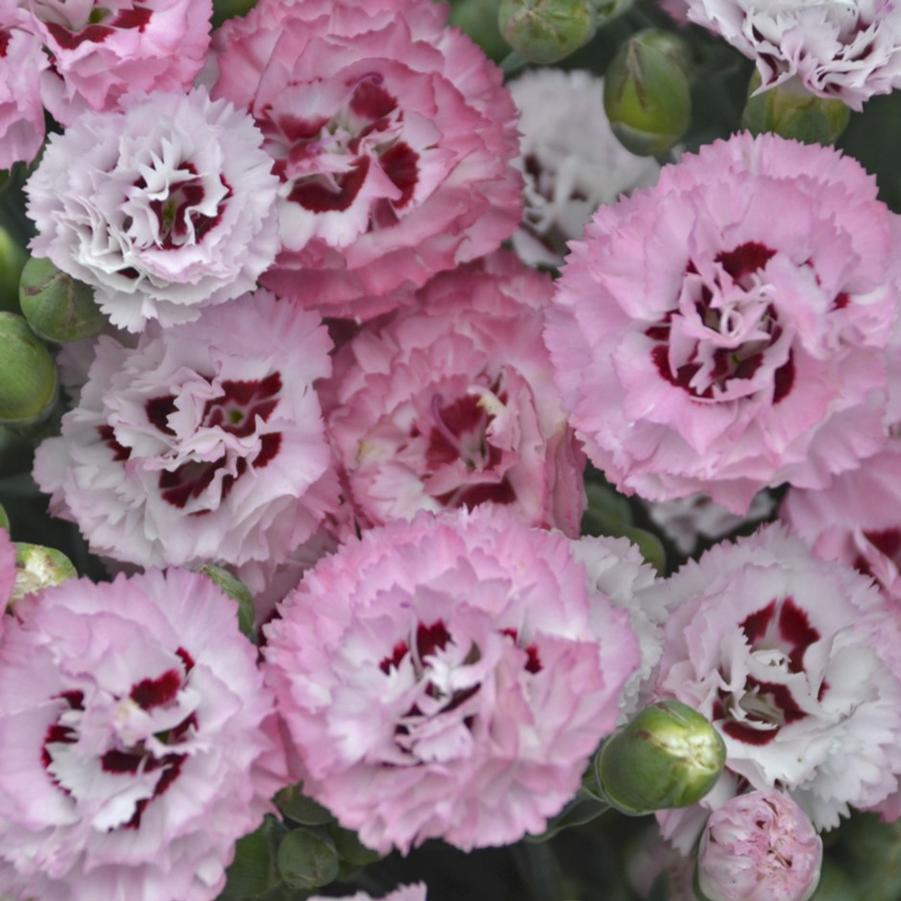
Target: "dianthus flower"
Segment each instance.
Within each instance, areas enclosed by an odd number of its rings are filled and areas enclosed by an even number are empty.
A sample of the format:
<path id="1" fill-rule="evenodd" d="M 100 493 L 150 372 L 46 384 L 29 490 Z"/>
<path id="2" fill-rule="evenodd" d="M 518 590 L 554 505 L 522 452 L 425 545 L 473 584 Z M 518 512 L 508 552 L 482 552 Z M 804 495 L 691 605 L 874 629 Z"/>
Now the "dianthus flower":
<path id="1" fill-rule="evenodd" d="M 731 800 L 711 814 L 702 837 L 698 859 L 699 887 L 709 901 L 808 901 L 818 886 L 823 853 L 822 841 L 803 811 L 784 793 L 773 790 L 749 792 Z"/>
<path id="2" fill-rule="evenodd" d="M 866 461 L 859 468 L 836 477 L 829 487 L 818 491 L 790 490 L 780 509 L 780 515 L 790 528 L 810 545 L 817 556 L 827 560 L 838 560 L 875 579 L 888 597 L 901 605 L 901 436 L 892 436 L 884 450 Z"/>
<path id="3" fill-rule="evenodd" d="M 626 613 L 595 589 L 563 534 L 528 528 L 503 508 L 483 506 L 471 513 L 419 514 L 412 522 L 396 521 L 351 540 L 305 575 L 299 588 L 280 607 L 281 617 L 266 627 L 267 677 L 302 762 L 305 791 L 325 805 L 367 845 L 385 852 L 393 845 L 403 851 L 437 836 L 464 850 L 514 842 L 527 833 L 539 833 L 578 788 L 583 769 L 601 739 L 615 727 L 624 684 L 638 666 L 640 653 Z"/>
<path id="4" fill-rule="evenodd" d="M 210 42 L 212 0 L 69 0 L 32 0 L 21 4 L 29 29 L 43 43 L 51 64 L 42 75 L 42 95 L 44 104 L 59 122 L 69 126 L 85 111 L 117 109 L 126 95 L 185 90 L 189 88 L 204 62 Z"/>
<path id="5" fill-rule="evenodd" d="M 463 33 L 446 27 L 446 8 L 424 0 L 373 0 L 362 5 L 354 0 L 263 0 L 248 16 L 227 22 L 215 39 L 220 77 L 212 93 L 251 111 L 263 132 L 281 184 L 279 207 L 282 254 L 263 282 L 277 292 L 319 309 L 324 315 L 368 318 L 397 304 L 397 289 L 418 288 L 436 273 L 494 251 L 514 230 L 521 214 L 521 180 L 511 164 L 517 153 L 515 109 L 498 70 Z"/>
<path id="6" fill-rule="evenodd" d="M 34 254 L 48 257 L 62 270 L 94 287 L 97 302 L 115 325 L 138 332 L 153 318 L 167 325 L 196 320 L 202 308 L 230 300 L 254 288 L 261 273 L 270 265 L 277 251 L 276 179 L 271 173 L 271 160 L 261 148 L 262 137 L 250 117 L 224 101 L 212 101 L 200 88 L 187 95 L 161 93 L 134 103 L 124 112 L 90 113 L 80 117 L 63 135 L 53 135 L 38 168 L 26 186 L 29 213 L 39 233 L 30 246 Z"/>
<path id="7" fill-rule="evenodd" d="M 589 457 L 622 490 L 659 502 L 703 492 L 735 514 L 744 515 L 757 490 L 784 482 L 811 488 L 824 487 L 835 473 L 850 469 L 883 447 L 887 376 L 887 348 L 899 287 L 896 259 L 901 251 L 893 214 L 876 199 L 876 183 L 855 161 L 830 148 L 803 144 L 768 135 L 756 138 L 743 134 L 708 146 L 663 171 L 657 186 L 597 211 L 583 242 L 574 244 L 557 289 L 546 335 L 564 405 Z"/>
<path id="8" fill-rule="evenodd" d="M 30 30 L 28 14 L 16 0 L 0 0 L 0 170 L 8 169 L 15 163 L 21 161 L 29 162 L 35 157 L 43 143 L 45 132 L 44 108 L 41 93 L 41 78 L 50 63 L 43 51 L 40 39 Z"/>
<path id="9" fill-rule="evenodd" d="M 261 291 L 205 314 L 198 322 L 163 330 L 155 327 L 143 333 L 135 349 L 124 346 L 109 336 L 101 337 L 78 406 L 63 417 L 61 436 L 45 440 L 36 454 L 35 478 L 44 490 L 52 493 L 53 512 L 75 520 L 96 553 L 139 565 L 185 565 L 212 559 L 239 566 L 252 560 L 276 564 L 310 538 L 337 501 L 337 482 L 313 381 L 329 376 L 331 342 L 318 317 Z"/>
<path id="10" fill-rule="evenodd" d="M 857 111 L 870 96 L 892 92 L 901 84 L 901 10 L 894 3 L 882 3 L 875 0 L 830 0 L 813 3 L 802 0 L 688 0 L 688 19 L 710 29 L 755 62 L 761 77 L 763 90 L 797 77 L 808 91 L 822 97 L 841 100 Z"/>
<path id="11" fill-rule="evenodd" d="M 419 295 L 417 305 L 378 325 L 368 325 L 342 350 L 335 368 L 340 375 L 329 427 L 362 524 L 377 525 L 397 517 L 410 518 L 419 510 L 478 506 L 486 501 L 507 506 L 529 525 L 557 527 L 576 538 L 585 504 L 582 477 L 584 458 L 563 415 L 542 335 L 544 310 L 554 289 L 550 278 L 530 270 L 507 251 L 435 278 Z"/>
<path id="12" fill-rule="evenodd" d="M 723 784 L 701 804 L 719 804 L 743 782 L 758 790 L 781 787 L 802 807 L 818 829 L 835 827 L 852 805 L 863 809 L 879 803 L 898 789 L 901 769 L 901 621 L 869 580 L 843 565 L 816 560 L 801 542 L 777 524 L 761 529 L 750 538 L 715 546 L 696 562 L 690 561 L 674 576 L 648 591 L 659 594 L 669 608 L 656 692 L 683 701 L 711 719 L 725 741 L 728 756 Z M 682 829 L 698 819 L 690 810 L 663 814 L 665 829 L 685 849 L 695 837 Z"/>
<path id="13" fill-rule="evenodd" d="M 583 71 L 566 72 L 545 67 L 522 75 L 510 84 L 510 91 L 520 112 L 520 165 L 525 175 L 525 213 L 520 227 L 513 236 L 513 245 L 520 257 L 530 265 L 561 266 L 568 241 L 581 238 L 587 223 L 599 205 L 616 201 L 622 193 L 653 184 L 659 173 L 659 164 L 651 157 L 637 157 L 626 150 L 612 132 L 603 105 L 603 80 Z"/>
<path id="14" fill-rule="evenodd" d="M 257 651 L 238 631 L 237 606 L 203 575 L 173 569 L 95 585 L 86 580 L 72 581 L 16 605 L 16 618 L 9 617 L 0 649 L 0 882 L 14 898 L 77 901 L 125 899 L 132 901 L 212 901 L 221 892 L 236 840 L 259 826 L 273 792 L 285 783 L 283 753 L 274 736 L 272 702 L 256 666 Z"/>

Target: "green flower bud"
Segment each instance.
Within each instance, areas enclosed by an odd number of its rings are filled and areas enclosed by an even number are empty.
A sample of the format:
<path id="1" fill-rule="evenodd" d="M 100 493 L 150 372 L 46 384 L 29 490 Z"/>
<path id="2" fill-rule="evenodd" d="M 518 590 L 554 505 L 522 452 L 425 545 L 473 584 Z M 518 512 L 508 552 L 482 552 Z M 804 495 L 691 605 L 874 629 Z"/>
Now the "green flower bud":
<path id="1" fill-rule="evenodd" d="M 569 55 L 589 41 L 595 34 L 596 24 L 592 0 L 502 0 L 498 17 L 500 31 L 509 45 L 528 61 L 541 64 L 555 63 Z"/>
<path id="2" fill-rule="evenodd" d="M 42 258 L 30 258 L 23 269 L 19 286 L 19 301 L 22 312 L 34 332 L 44 339 L 59 343 L 89 338 L 99 333 L 107 321 L 95 302 L 93 290 L 87 285 L 74 279 L 57 268 L 50 260 Z"/>
<path id="3" fill-rule="evenodd" d="M 20 275 L 28 257 L 24 249 L 10 234 L 6 229 L 0 227 L 0 310 L 6 310 L 12 312 L 18 312 L 18 287 Z"/>
<path id="4" fill-rule="evenodd" d="M 22 317 L 12 313 L 0 312 L 0 423 L 13 424 L 29 424 L 41 420 L 50 412 L 56 399 L 57 391 L 57 376 L 55 364 L 45 345 L 36 337 Z"/>
<path id="5" fill-rule="evenodd" d="M 278 871 L 288 887 L 293 889 L 312 890 L 329 884 L 339 876 L 339 856 L 334 842 L 329 835 L 323 832 L 304 827 L 290 831 L 283 838 L 278 848 L 277 857 Z"/>
<path id="6" fill-rule="evenodd" d="M 595 760 L 597 778 L 604 794 L 613 807 L 629 815 L 640 815 L 658 810 L 690 806 L 696 803 L 711 790 L 719 777 L 725 762 L 726 750 L 722 739 L 708 720 L 689 707 L 677 701 L 664 701 L 647 707 L 605 742 Z"/>
<path id="7" fill-rule="evenodd" d="M 683 39 L 669 33 L 648 29 L 632 36 L 621 48 L 610 64 L 605 75 L 604 104 L 612 129 L 622 144 L 633 153 L 644 156 L 664 154 L 681 139 L 691 123 L 691 99 L 689 79 L 690 55 Z"/>
<path id="8" fill-rule="evenodd" d="M 850 121 L 850 108 L 840 100 L 820 98 L 808 93 L 799 79 L 795 78 L 759 94 L 753 95 L 761 86 L 760 74 L 755 70 L 749 85 L 749 94 L 742 118 L 742 126 L 753 133 L 772 132 L 785 138 L 794 139 L 807 143 L 832 144 L 841 136 Z"/>
<path id="9" fill-rule="evenodd" d="M 605 25 L 614 19 L 626 12 L 632 7 L 634 0 L 592 0 L 595 12 L 597 26 L 600 27 Z"/>
<path id="10" fill-rule="evenodd" d="M 66 555 L 54 549 L 36 545 L 16 542 L 17 560 L 17 576 L 9 603 L 13 603 L 25 597 L 77 577 L 77 571 Z"/>
<path id="11" fill-rule="evenodd" d="M 453 0 L 449 21 L 468 35 L 478 44 L 491 59 L 500 62 L 508 55 L 509 49 L 499 29 L 498 14 L 501 0 Z"/>

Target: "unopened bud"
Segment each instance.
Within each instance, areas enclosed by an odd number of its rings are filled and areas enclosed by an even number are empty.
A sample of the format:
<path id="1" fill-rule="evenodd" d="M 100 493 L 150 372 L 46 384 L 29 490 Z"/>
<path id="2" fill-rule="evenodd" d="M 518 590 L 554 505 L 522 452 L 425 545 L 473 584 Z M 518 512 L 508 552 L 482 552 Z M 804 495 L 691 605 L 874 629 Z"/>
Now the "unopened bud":
<path id="1" fill-rule="evenodd" d="M 501 33 L 509 45 L 528 61 L 541 64 L 551 64 L 563 59 L 585 44 L 595 35 L 596 21 L 592 0 L 502 0 L 498 20 Z"/>
<path id="2" fill-rule="evenodd" d="M 627 11 L 632 7 L 634 0 L 593 0 L 596 22 L 598 27 L 604 26 Z"/>
<path id="3" fill-rule="evenodd" d="M 0 310 L 4 310 L 14 312 L 18 311 L 18 288 L 20 275 L 28 257 L 24 249 L 10 234 L 5 228 L 0 227 Z"/>
<path id="4" fill-rule="evenodd" d="M 604 104 L 612 129 L 625 148 L 638 155 L 659 155 L 671 149 L 683 136 L 691 122 L 691 99 L 689 79 L 690 54 L 683 40 L 670 33 L 649 29 L 632 36 L 621 48 L 610 64 L 605 75 Z"/>
<path id="5" fill-rule="evenodd" d="M 473 39 L 483 49 L 487 56 L 499 62 L 509 53 L 509 47 L 500 32 L 498 18 L 500 0 L 456 0 L 451 7 L 449 23 L 459 28 Z"/>
<path id="6" fill-rule="evenodd" d="M 106 321 L 94 299 L 94 292 L 90 287 L 58 269 L 50 260 L 42 258 L 30 258 L 23 269 L 19 286 L 19 301 L 22 313 L 35 333 L 47 340 L 60 343 L 91 338 L 100 332 Z"/>
<path id="7" fill-rule="evenodd" d="M 726 750 L 722 739 L 708 720 L 689 707 L 677 701 L 663 701 L 647 707 L 605 742 L 595 760 L 598 781 L 608 801 L 618 810 L 629 815 L 640 815 L 658 810 L 685 807 L 695 804 L 711 790 L 719 777 L 725 762 Z"/>
<path id="8" fill-rule="evenodd" d="M 850 108 L 840 100 L 821 98 L 808 93 L 799 79 L 795 78 L 760 93 L 761 81 L 759 73 L 755 71 L 750 81 L 748 98 L 742 117 L 742 126 L 755 134 L 771 132 L 785 138 L 794 139 L 807 143 L 832 144 L 841 136 L 850 121 Z"/>
<path id="9" fill-rule="evenodd" d="M 36 336 L 22 317 L 12 313 L 0 312 L 0 423 L 23 425 L 37 422 L 46 416 L 53 406 L 57 393 L 57 376 L 55 364 L 47 348 Z"/>
<path id="10" fill-rule="evenodd" d="M 822 841 L 807 816 L 789 796 L 776 790 L 755 791 L 732 798 L 711 814 L 702 836 L 698 858 L 698 886 L 707 901 L 765 901 L 778 898 L 782 901 L 809 901 L 819 882 L 823 851 Z"/>
<path id="11" fill-rule="evenodd" d="M 29 595 L 37 593 L 73 578 L 77 578 L 77 571 L 66 555 L 57 550 L 42 546 L 16 542 L 17 571 L 15 583 L 10 600 L 11 604 Z"/>

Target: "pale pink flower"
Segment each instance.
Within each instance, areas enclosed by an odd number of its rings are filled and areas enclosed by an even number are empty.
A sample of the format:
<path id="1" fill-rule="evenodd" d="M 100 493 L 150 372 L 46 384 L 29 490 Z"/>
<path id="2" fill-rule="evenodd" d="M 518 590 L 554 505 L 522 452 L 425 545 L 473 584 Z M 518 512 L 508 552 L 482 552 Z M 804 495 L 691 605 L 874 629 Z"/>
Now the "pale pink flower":
<path id="1" fill-rule="evenodd" d="M 698 885 L 708 901 L 808 901 L 818 886 L 823 852 L 822 842 L 806 815 L 785 793 L 771 790 L 751 792 L 737 796 L 712 813 L 703 834 L 698 857 Z"/>
<path id="2" fill-rule="evenodd" d="M 589 457 L 619 489 L 654 501 L 671 500 L 702 492 L 733 513 L 744 516 L 757 490 L 785 482 L 805 488 L 823 488 L 836 473 L 852 469 L 883 446 L 887 380 L 886 353 L 899 287 L 897 259 L 901 250 L 895 216 L 877 199 L 875 182 L 855 161 L 830 148 L 765 136 L 738 135 L 715 143 L 663 170 L 657 186 L 597 211 L 583 242 L 574 244 L 558 286 L 546 334 L 564 404 Z"/>
<path id="3" fill-rule="evenodd" d="M 538 833 L 573 795 L 589 757 L 616 723 L 623 686 L 640 662 L 637 642 L 626 613 L 590 585 L 586 568 L 575 560 L 570 541 L 559 533 L 527 528 L 504 508 L 484 506 L 471 513 L 419 514 L 412 522 L 396 521 L 351 540 L 305 575 L 299 589 L 280 606 L 281 617 L 265 627 L 267 676 L 301 759 L 305 791 L 325 805 L 368 846 L 384 851 L 394 846 L 403 851 L 437 836 L 462 849 L 513 843 L 527 833 Z"/>
<path id="4" fill-rule="evenodd" d="M 715 503 L 705 495 L 701 494 L 677 500 L 645 504 L 651 519 L 666 535 L 684 555 L 692 554 L 701 540 L 719 540 L 740 527 L 747 525 L 753 521 L 766 519 L 773 513 L 776 505 L 770 494 L 764 491 L 756 494 L 745 516 L 737 516 Z"/>
<path id="5" fill-rule="evenodd" d="M 466 35 L 446 27 L 447 8 L 424 0 L 295 0 L 264 0 L 246 17 L 229 21 L 215 36 L 219 77 L 213 93 L 251 111 L 262 130 L 281 183 L 279 210 L 282 253 L 263 283 L 330 316 L 368 318 L 397 305 L 405 290 L 418 288 L 435 274 L 493 251 L 514 231 L 521 214 L 521 179 L 511 164 L 517 153 L 515 109 L 498 70 Z"/>
<path id="6" fill-rule="evenodd" d="M 525 172 L 525 210 L 522 222 L 512 239 L 516 252 L 527 264 L 559 267 L 562 262 L 567 242 L 581 238 L 585 227 L 599 204 L 615 202 L 622 193 L 654 184 L 661 168 L 653 157 L 638 157 L 626 150 L 612 132 L 603 104 L 604 81 L 588 72 L 543 68 L 528 72 L 509 84 L 510 91 L 520 112 L 520 157 L 516 164 Z"/>
<path id="7" fill-rule="evenodd" d="M 271 160 L 261 148 L 262 137 L 250 117 L 224 101 L 210 101 L 204 89 L 187 94 L 158 94 L 130 105 L 125 112 L 91 113 L 80 117 L 63 135 L 54 135 L 27 186 L 28 212 L 39 232 L 31 244 L 32 253 L 48 257 L 62 270 L 94 287 L 97 302 L 115 325 L 136 332 L 156 318 L 166 326 L 196 320 L 203 308 L 235 298 L 254 288 L 261 273 L 270 265 L 277 251 L 276 179 L 271 173 Z"/>
<path id="8" fill-rule="evenodd" d="M 394 518 L 411 518 L 417 511 L 474 506 L 487 502 L 508 506 L 526 524 L 558 528 L 576 538 L 585 504 L 582 476 L 585 461 L 562 411 L 542 333 L 545 311 L 554 287 L 549 277 L 533 272 L 508 252 L 501 252 L 435 279 L 418 295 L 418 304 L 385 322 L 368 324 L 340 351 L 329 427 L 362 525 L 378 525 Z"/>
<path id="9" fill-rule="evenodd" d="M 43 42 L 52 64 L 42 75 L 43 102 L 59 122 L 69 126 L 85 111 L 118 109 L 126 95 L 185 90 L 190 87 L 206 56 L 210 39 L 211 0 L 31 0 L 20 5 L 27 10 L 30 28 Z"/>
<path id="10" fill-rule="evenodd" d="M 426 901 L 427 891 L 424 883 L 418 883 L 413 885 L 403 886 L 381 898 L 380 901 Z M 359 892 L 351 896 L 346 896 L 339 898 L 320 896 L 314 896 L 308 901 L 379 901 L 365 892 Z"/>
<path id="11" fill-rule="evenodd" d="M 96 553 L 139 565 L 188 565 L 212 559 L 238 566 L 255 560 L 275 566 L 311 538 L 337 503 L 338 485 L 313 382 L 330 374 L 330 338 L 318 317 L 261 291 L 206 313 L 198 322 L 163 330 L 157 327 L 145 331 L 134 349 L 108 336 L 101 337 L 78 406 L 63 417 L 62 436 L 45 440 L 36 454 L 35 478 L 44 490 L 52 493 L 52 511 L 76 522 Z"/>
<path id="12" fill-rule="evenodd" d="M 828 488 L 818 491 L 790 490 L 780 509 L 780 515 L 790 528 L 810 545 L 817 556 L 826 560 L 838 560 L 876 579 L 886 595 L 896 603 L 901 605 L 901 437 L 893 436 L 882 452 L 867 460 L 857 469 L 837 476 Z"/>
<path id="13" fill-rule="evenodd" d="M 721 806 L 737 790 L 739 779 L 760 790 L 781 787 L 802 807 L 818 829 L 835 827 L 850 807 L 870 808 L 898 790 L 901 764 L 901 622 L 869 580 L 845 566 L 816 560 L 801 542 L 778 524 L 762 528 L 752 537 L 715 546 L 696 562 L 690 561 L 671 578 L 648 591 L 659 594 L 669 608 L 657 685 L 658 695 L 674 697 L 711 718 L 727 745 L 726 772 L 718 788 L 696 808 L 663 815 L 665 832 L 687 851 L 702 824 L 704 808 Z"/>
<path id="14" fill-rule="evenodd" d="M 844 2 L 773 2 L 769 0 L 687 0 L 689 19 L 715 32 L 746 56 L 755 61 L 762 80 L 762 91 L 796 77 L 809 92 L 830 99 L 840 99 L 857 111 L 870 96 L 892 92 L 901 85 L 901 10 L 895 4 L 870 0 L 848 0 Z"/>
<path id="15" fill-rule="evenodd" d="M 172 569 L 96 585 L 86 580 L 72 581 L 18 604 L 15 617 L 8 620 L 0 651 L 0 882 L 15 899 L 167 901 L 212 901 L 221 892 L 236 840 L 257 827 L 270 806 L 269 797 L 286 781 L 283 752 L 277 740 L 271 700 L 256 665 L 257 651 L 238 631 L 236 604 L 202 575 Z"/>
<path id="16" fill-rule="evenodd" d="M 40 39 L 29 30 L 28 15 L 15 0 L 0 0 L 0 170 L 8 169 L 18 161 L 31 162 L 43 144 L 45 131 L 44 109 L 41 94 L 41 76 L 50 63 L 43 51 Z"/>

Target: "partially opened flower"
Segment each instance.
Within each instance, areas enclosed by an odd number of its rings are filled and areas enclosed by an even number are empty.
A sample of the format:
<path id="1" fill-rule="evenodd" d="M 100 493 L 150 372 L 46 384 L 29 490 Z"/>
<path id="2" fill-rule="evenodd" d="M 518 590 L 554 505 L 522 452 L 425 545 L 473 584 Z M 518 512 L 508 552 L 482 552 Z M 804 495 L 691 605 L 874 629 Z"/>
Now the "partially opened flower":
<path id="1" fill-rule="evenodd" d="M 42 77 L 43 102 L 58 121 L 69 126 L 85 111 L 117 109 L 126 95 L 185 90 L 189 88 L 204 62 L 210 39 L 212 0 L 69 0 L 33 0 L 21 4 L 33 32 L 44 44 L 51 64 Z"/>
<path id="2" fill-rule="evenodd" d="M 576 791 L 585 765 L 601 739 L 615 726 L 624 684 L 639 664 L 637 643 L 626 613 L 595 589 L 564 535 L 526 527 L 502 507 L 481 507 L 472 513 L 420 514 L 411 522 L 396 521 L 352 540 L 316 566 L 280 607 L 281 617 L 266 627 L 267 676 L 302 762 L 304 790 L 327 807 L 367 845 L 383 852 L 394 846 L 403 851 L 437 836 L 464 850 L 514 842 L 527 833 L 539 833 Z"/>
<path id="3" fill-rule="evenodd" d="M 734 798 L 712 813 L 702 837 L 698 859 L 699 887 L 709 901 L 808 901 L 818 886 L 823 853 L 822 841 L 805 814 L 787 795 L 779 791 L 754 791 Z"/>
<path id="4" fill-rule="evenodd" d="M 70 582 L 17 605 L 17 618 L 8 618 L 0 654 L 0 885 L 17 899 L 209 901 L 219 896 L 237 839 L 259 826 L 271 796 L 285 782 L 283 754 L 272 727 L 272 702 L 256 666 L 257 651 L 238 631 L 237 606 L 204 576 L 174 569 L 98 585 L 83 580 Z"/>
<path id="5" fill-rule="evenodd" d="M 318 316 L 279 301 L 266 292 L 259 292 L 207 313 L 198 322 L 163 330 L 155 327 L 143 333 L 135 349 L 127 347 L 110 337 L 102 336 L 78 406 L 63 417 L 62 436 L 44 441 L 36 455 L 35 478 L 44 490 L 52 493 L 53 511 L 76 521 L 96 553 L 139 565 L 191 564 L 213 559 L 237 566 L 255 560 L 276 566 L 312 536 L 337 503 L 338 487 L 313 382 L 330 374 L 330 339 Z"/>
<path id="6" fill-rule="evenodd" d="M 806 541 L 821 559 L 840 561 L 876 579 L 888 597 L 901 605 L 901 437 L 893 436 L 882 452 L 864 462 L 859 468 L 836 477 L 827 488 L 817 491 L 790 490 L 780 509 L 780 515 L 793 531 Z"/>
<path id="7" fill-rule="evenodd" d="M 21 161 L 30 162 L 35 157 L 43 143 L 45 131 L 44 110 L 41 94 L 41 78 L 50 63 L 43 51 L 40 39 L 29 28 L 28 14 L 16 0 L 0 0 L 0 170 L 8 169 L 15 163 Z"/>
<path id="8" fill-rule="evenodd" d="M 376 0 L 363 4 L 349 0 L 263 0 L 246 18 L 228 21 L 215 38 L 220 76 L 213 93 L 251 111 L 263 132 L 281 184 L 279 210 L 282 253 L 263 283 L 328 315 L 367 318 L 398 304 L 397 289 L 418 288 L 435 274 L 493 251 L 513 232 L 521 213 L 521 180 L 510 163 L 516 155 L 515 109 L 498 70 L 465 35 L 445 26 L 447 12 L 441 5 L 419 0 Z"/>
<path id="9" fill-rule="evenodd" d="M 581 237 L 590 218 L 599 205 L 616 201 L 622 193 L 653 184 L 661 168 L 653 157 L 638 157 L 626 150 L 611 130 L 603 105 L 604 80 L 584 71 L 564 72 L 558 69 L 544 68 L 525 73 L 510 84 L 510 91 L 520 112 L 520 164 L 525 176 L 525 213 L 520 227 L 513 236 L 513 244 L 520 257 L 531 265 L 559 266 L 566 251 L 567 242 Z"/>
<path id="10" fill-rule="evenodd" d="M 726 742 L 728 774 L 721 788 L 735 787 L 740 778 L 756 789 L 782 788 L 802 807 L 818 829 L 835 827 L 852 805 L 863 809 L 879 803 L 898 790 L 901 762 L 901 621 L 869 580 L 845 566 L 819 561 L 780 525 L 772 525 L 734 544 L 720 544 L 654 589 L 670 605 L 656 691 L 686 703 L 713 720 Z M 665 816 L 666 829 L 686 849 L 694 836 L 681 830 L 696 819 L 690 811 Z M 701 804 L 720 804 L 727 799 L 716 793 Z"/>
<path id="11" fill-rule="evenodd" d="M 719 35 L 756 63 L 764 89 L 797 77 L 808 91 L 826 98 L 839 98 L 857 111 L 870 96 L 892 92 L 901 84 L 901 11 L 894 4 L 862 0 L 817 3 L 789 2 L 772 3 L 767 0 L 688 0 L 688 18 Z"/>
<path id="12" fill-rule="evenodd" d="M 137 332 L 155 318 L 168 325 L 196 320 L 204 307 L 228 301 L 252 289 L 277 252 L 276 178 L 271 174 L 271 158 L 260 148 L 262 137 L 250 118 L 224 101 L 211 101 L 203 89 L 187 94 L 157 94 L 132 104 L 124 113 L 89 113 L 79 118 L 64 134 L 52 137 L 39 166 L 27 184 L 28 212 L 39 233 L 30 245 L 34 254 L 48 257 L 62 270 L 94 287 L 98 304 L 116 326 Z"/>
<path id="13" fill-rule="evenodd" d="M 411 518 L 417 511 L 476 506 L 488 502 L 507 506 L 526 524 L 557 528 L 577 537 L 585 504 L 582 476 L 585 460 L 563 415 L 542 335 L 544 310 L 553 290 L 551 279 L 533 272 L 505 251 L 436 278 L 418 295 L 416 306 L 383 323 L 367 325 L 339 354 L 337 386 L 328 424 L 362 524 L 377 525 L 394 518 Z"/>
<path id="14" fill-rule="evenodd" d="M 622 490 L 654 501 L 671 500 L 702 492 L 732 512 L 743 516 L 760 488 L 786 482 L 806 488 L 824 488 L 834 474 L 853 468 L 885 444 L 882 420 L 887 401 L 887 347 L 897 305 L 899 237 L 893 214 L 876 199 L 876 184 L 855 161 L 831 149 L 766 135 L 756 138 L 743 134 L 708 146 L 663 170 L 658 185 L 598 211 L 582 242 L 573 245 L 550 312 L 546 337 L 564 404 L 591 460 Z"/>

